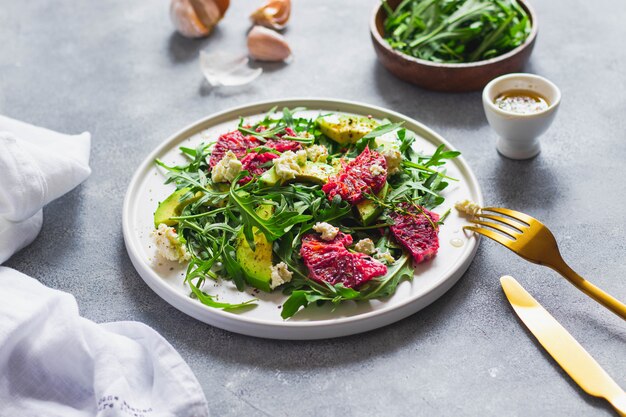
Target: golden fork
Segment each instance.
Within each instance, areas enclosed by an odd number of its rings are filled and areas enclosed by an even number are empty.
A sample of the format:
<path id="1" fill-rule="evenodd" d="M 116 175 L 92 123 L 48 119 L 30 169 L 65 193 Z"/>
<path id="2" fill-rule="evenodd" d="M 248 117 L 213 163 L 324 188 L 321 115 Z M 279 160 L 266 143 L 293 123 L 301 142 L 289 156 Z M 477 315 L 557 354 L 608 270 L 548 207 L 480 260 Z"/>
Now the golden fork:
<path id="1" fill-rule="evenodd" d="M 578 275 L 575 271 L 566 264 L 559 251 L 556 240 L 548 228 L 533 217 L 520 212 L 504 208 L 487 207 L 480 210 L 475 216 L 471 221 L 482 227 L 469 226 L 463 228 L 487 237 L 501 244 L 528 261 L 549 267 L 559 273 L 580 290 L 626 321 L 626 305 Z M 493 220 L 486 221 L 480 219 Z"/>

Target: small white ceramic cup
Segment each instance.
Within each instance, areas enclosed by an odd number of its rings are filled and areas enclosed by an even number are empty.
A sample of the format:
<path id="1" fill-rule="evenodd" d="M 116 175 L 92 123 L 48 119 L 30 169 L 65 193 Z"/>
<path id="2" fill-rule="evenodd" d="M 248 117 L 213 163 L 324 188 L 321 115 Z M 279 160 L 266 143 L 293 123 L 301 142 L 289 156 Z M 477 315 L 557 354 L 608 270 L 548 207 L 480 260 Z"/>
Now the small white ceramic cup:
<path id="1" fill-rule="evenodd" d="M 499 136 L 496 145 L 497 149 L 503 156 L 513 159 L 527 159 L 536 156 L 540 151 L 539 136 L 549 128 L 556 114 L 561 98 L 561 93 L 557 86 L 545 78 L 536 75 L 524 73 L 514 73 L 498 77 L 489 82 L 483 91 L 482 97 L 484 110 L 489 124 Z M 495 105 L 494 100 L 501 94 L 511 90 L 525 90 L 537 93 L 545 98 L 549 104 L 548 108 L 537 113 L 527 114 L 512 113 L 501 109 Z"/>

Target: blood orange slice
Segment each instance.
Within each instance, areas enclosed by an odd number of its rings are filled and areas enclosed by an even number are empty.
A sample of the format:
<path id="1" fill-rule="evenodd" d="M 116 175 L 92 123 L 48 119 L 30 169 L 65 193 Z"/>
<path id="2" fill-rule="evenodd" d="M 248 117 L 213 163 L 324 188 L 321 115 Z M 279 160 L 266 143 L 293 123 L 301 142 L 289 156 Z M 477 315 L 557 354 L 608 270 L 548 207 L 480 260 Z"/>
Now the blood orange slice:
<path id="1" fill-rule="evenodd" d="M 374 151 L 370 151 L 367 146 L 359 156 L 344 166 L 337 175 L 331 177 L 322 189 L 331 201 L 337 195 L 351 204 L 355 204 L 363 200 L 366 193 L 371 193 L 375 194 L 379 192 L 386 182 L 387 177 L 386 160 L 382 155 Z M 372 168 L 377 165 L 378 169 Z"/>
<path id="2" fill-rule="evenodd" d="M 223 134 L 219 137 L 212 151 L 209 163 L 211 167 L 215 166 L 224 156 L 226 152 L 231 151 L 240 159 L 245 155 L 248 149 L 260 146 L 261 145 L 260 141 L 252 136 L 244 136 L 240 131 L 237 130 Z"/>
<path id="3" fill-rule="evenodd" d="M 268 140 L 265 146 L 276 150 L 282 153 L 282 152 L 291 151 L 295 152 L 298 150 L 302 149 L 301 143 L 293 140 L 281 139 L 276 140 L 272 139 L 273 140 Z M 285 136 L 285 135 L 294 137 L 298 135 L 296 133 L 291 127 L 286 127 L 285 132 L 277 135 L 279 137 Z"/>
<path id="4" fill-rule="evenodd" d="M 309 271 L 309 278 L 319 282 L 324 282 L 335 285 L 340 283 L 349 288 L 356 288 L 375 277 L 386 274 L 387 269 L 385 265 L 362 253 L 353 253 L 347 250 L 346 246 L 352 244 L 352 236 L 340 233 L 331 241 L 321 240 L 317 234 L 308 234 L 303 237 L 300 253 Z"/>
<path id="5" fill-rule="evenodd" d="M 389 215 L 396 224 L 390 226 L 390 230 L 397 241 L 410 252 L 415 263 L 420 263 L 429 260 L 435 256 L 439 248 L 438 229 L 437 223 L 439 220 L 439 215 L 429 211 L 419 206 L 404 203 L 399 206 L 406 212 L 402 213 L 394 212 Z"/>

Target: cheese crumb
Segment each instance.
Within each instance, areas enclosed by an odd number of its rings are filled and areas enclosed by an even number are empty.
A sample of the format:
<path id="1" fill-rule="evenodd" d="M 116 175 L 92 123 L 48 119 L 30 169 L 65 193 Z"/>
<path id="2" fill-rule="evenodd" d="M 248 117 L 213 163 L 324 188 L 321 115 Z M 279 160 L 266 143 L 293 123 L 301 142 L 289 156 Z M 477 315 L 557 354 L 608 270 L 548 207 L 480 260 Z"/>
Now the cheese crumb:
<path id="1" fill-rule="evenodd" d="M 481 208 L 478 204 L 470 200 L 464 199 L 466 200 L 458 201 L 455 204 L 455 208 L 460 212 L 471 216 L 475 216 Z"/>
<path id="2" fill-rule="evenodd" d="M 336 172 L 342 169 L 347 162 L 348 164 L 349 160 L 348 159 L 340 158 L 336 158 L 332 160 L 330 164 Z"/>
<path id="3" fill-rule="evenodd" d="M 387 163 L 387 171 L 390 176 L 400 171 L 400 168 L 402 160 L 402 155 L 400 151 L 400 147 L 401 143 L 397 135 L 397 130 L 379 136 L 375 140 L 376 146 L 381 149 L 379 150 L 380 154 L 384 156 Z"/>
<path id="4" fill-rule="evenodd" d="M 288 270 L 287 265 L 283 262 L 279 262 L 281 263 L 271 266 L 271 279 L 270 288 L 273 289 L 283 284 L 291 281 L 293 274 L 292 272 Z"/>
<path id="5" fill-rule="evenodd" d="M 315 162 L 319 162 L 326 163 L 328 156 L 328 150 L 325 146 L 321 145 L 312 145 L 306 148 L 307 157 L 310 161 Z"/>
<path id="6" fill-rule="evenodd" d="M 277 158 L 276 157 L 273 161 L 274 168 L 277 175 L 280 179 L 285 180 L 292 179 L 302 172 L 301 165 L 297 162 L 302 158 L 302 154 L 298 155 L 291 151 L 286 151 Z M 304 151 L 304 157 L 306 162 L 306 151 Z M 301 151 L 297 151 L 300 153 Z"/>
<path id="7" fill-rule="evenodd" d="M 378 164 L 374 164 L 370 166 L 370 172 L 373 176 L 377 176 L 381 175 L 385 173 L 385 168 Z"/>
<path id="8" fill-rule="evenodd" d="M 334 239 L 338 233 L 339 229 L 326 222 L 318 222 L 312 227 L 315 232 L 321 233 L 321 237 L 323 240 L 330 241 Z"/>
<path id="9" fill-rule="evenodd" d="M 398 137 L 398 130 L 395 130 L 376 137 L 375 142 L 376 146 L 378 147 L 399 149 L 401 143 Z"/>
<path id="10" fill-rule="evenodd" d="M 237 176 L 241 172 L 242 168 L 242 163 L 238 160 L 236 155 L 232 151 L 228 151 L 224 156 L 212 169 L 211 173 L 213 182 L 216 183 L 231 183 Z"/>
<path id="11" fill-rule="evenodd" d="M 358 252 L 363 253 L 369 255 L 377 251 L 376 250 L 374 243 L 371 239 L 367 238 L 359 240 L 355 246 L 355 250 Z"/>
<path id="12" fill-rule="evenodd" d="M 168 260 L 182 262 L 187 261 L 191 258 L 185 246 L 179 239 L 178 235 L 173 227 L 170 227 L 163 223 L 161 223 L 156 230 L 152 232 L 156 245 L 158 254 L 162 257 Z"/>
<path id="13" fill-rule="evenodd" d="M 385 158 L 387 165 L 388 174 L 392 175 L 400 171 L 400 167 L 402 160 L 402 156 L 401 152 L 397 149 L 393 148 L 387 148 L 382 150 L 381 155 Z"/>
<path id="14" fill-rule="evenodd" d="M 303 149 L 296 152 L 296 161 L 299 166 L 302 167 L 306 164 L 307 158 L 307 151 Z"/>
<path id="15" fill-rule="evenodd" d="M 393 257 L 389 252 L 380 252 L 375 255 L 375 258 L 382 262 L 388 264 L 386 265 L 390 265 L 392 264 L 396 261 Z"/>

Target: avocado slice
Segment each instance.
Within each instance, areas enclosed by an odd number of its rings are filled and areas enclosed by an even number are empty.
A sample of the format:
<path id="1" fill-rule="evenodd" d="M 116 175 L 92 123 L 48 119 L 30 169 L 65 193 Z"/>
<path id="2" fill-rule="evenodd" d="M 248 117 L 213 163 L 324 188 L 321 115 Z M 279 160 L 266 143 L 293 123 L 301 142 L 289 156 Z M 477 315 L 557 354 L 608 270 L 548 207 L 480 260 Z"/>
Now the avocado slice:
<path id="1" fill-rule="evenodd" d="M 330 175 L 335 174 L 336 170 L 332 166 L 325 163 L 317 162 L 310 162 L 308 160 L 303 169 L 302 173 L 296 176 L 296 180 L 302 182 L 311 182 L 317 184 L 323 185 L 327 182 Z"/>
<path id="2" fill-rule="evenodd" d="M 157 209 L 154 214 L 154 222 L 155 228 L 158 228 L 159 224 L 163 223 L 170 227 L 175 225 L 179 222 L 170 218 L 172 217 L 180 216 L 183 210 L 187 205 L 196 201 L 201 197 L 201 192 L 192 197 L 181 201 L 179 200 L 191 189 L 187 188 L 183 188 L 174 192 L 158 205 Z"/>
<path id="3" fill-rule="evenodd" d="M 364 200 L 356 205 L 357 211 L 361 220 L 361 223 L 365 226 L 372 224 L 381 214 L 384 209 L 373 200 Z M 389 191 L 389 186 L 387 182 L 383 187 L 377 195 L 380 199 L 384 199 L 387 195 Z"/>
<path id="4" fill-rule="evenodd" d="M 324 163 L 307 161 L 300 174 L 297 174 L 295 178 L 290 180 L 282 181 L 281 180 L 276 173 L 273 166 L 259 177 L 259 181 L 266 186 L 273 186 L 279 183 L 284 183 L 293 181 L 298 182 L 309 182 L 322 185 L 327 182 L 329 176 L 335 173 L 335 169 L 331 166 Z"/>
<path id="5" fill-rule="evenodd" d="M 236 257 L 244 272 L 245 278 L 248 284 L 263 291 L 270 292 L 271 275 L 272 259 L 272 243 L 268 241 L 264 234 L 255 227 L 253 227 L 254 240 L 255 246 L 254 250 L 250 247 L 241 229 L 237 238 Z M 262 205 L 257 208 L 256 212 L 262 219 L 268 219 L 274 212 L 274 205 Z"/>
<path id="6" fill-rule="evenodd" d="M 271 168 L 266 171 L 259 177 L 259 181 L 264 185 L 267 186 L 271 186 L 269 187 L 276 185 L 280 182 L 280 179 L 276 173 L 274 167 L 272 166 Z"/>
<path id="7" fill-rule="evenodd" d="M 375 128 L 378 124 L 375 120 L 365 117 L 360 116 L 334 115 L 323 116 L 317 119 L 317 123 L 322 133 L 339 144 L 346 145 L 355 143 L 364 136 Z"/>
<path id="8" fill-rule="evenodd" d="M 198 200 L 204 194 L 199 191 L 194 196 L 183 201 L 179 200 L 191 189 L 187 188 L 183 188 L 174 192 L 158 205 L 157 209 L 154 214 L 154 220 L 155 228 L 158 228 L 159 224 L 163 223 L 169 226 L 173 226 L 177 224 L 178 220 L 172 220 L 171 217 L 176 217 L 181 215 L 184 208 L 188 205 Z M 213 183 L 210 188 L 217 192 L 226 193 L 229 189 L 229 184 L 219 183 Z"/>

